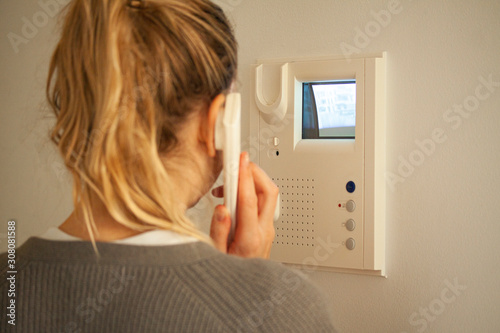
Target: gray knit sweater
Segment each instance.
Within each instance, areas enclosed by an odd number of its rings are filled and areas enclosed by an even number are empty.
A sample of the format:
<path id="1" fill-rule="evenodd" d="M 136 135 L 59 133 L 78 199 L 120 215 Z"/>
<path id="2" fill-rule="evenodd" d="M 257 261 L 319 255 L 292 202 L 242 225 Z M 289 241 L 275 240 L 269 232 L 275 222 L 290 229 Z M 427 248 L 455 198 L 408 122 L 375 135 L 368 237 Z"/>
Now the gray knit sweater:
<path id="1" fill-rule="evenodd" d="M 201 242 L 180 245 L 151 247 L 98 243 L 99 260 L 89 242 L 63 242 L 31 238 L 17 250 L 15 282 L 15 326 L 8 324 L 9 319 L 5 312 L 11 299 L 8 295 L 10 284 L 6 266 L 7 258 L 5 253 L 1 255 L 0 304 L 2 308 L 0 331 L 73 333 L 78 332 L 233 332 L 334 332 L 326 307 L 318 292 L 303 275 L 272 262 L 258 259 L 243 259 L 223 254 Z"/>

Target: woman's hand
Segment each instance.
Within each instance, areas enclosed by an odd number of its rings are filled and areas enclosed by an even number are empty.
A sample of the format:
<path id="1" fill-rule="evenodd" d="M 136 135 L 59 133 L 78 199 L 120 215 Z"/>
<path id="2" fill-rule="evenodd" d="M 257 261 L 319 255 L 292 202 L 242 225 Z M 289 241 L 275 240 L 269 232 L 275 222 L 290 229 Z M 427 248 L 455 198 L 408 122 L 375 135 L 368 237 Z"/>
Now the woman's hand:
<path id="1" fill-rule="evenodd" d="M 236 218 L 237 222 L 233 241 L 228 245 L 228 237 L 231 227 L 231 223 L 229 213 L 226 207 L 222 205 L 216 207 L 214 213 L 211 226 L 210 235 L 214 242 L 216 247 L 222 252 L 243 257 L 254 257 L 269 258 L 271 248 L 275 234 L 274 223 L 273 219 L 279 191 L 277 187 L 261 168 L 249 161 L 248 153 L 244 152 L 240 157 L 239 181 Z M 221 196 L 219 192 L 216 196 Z"/>

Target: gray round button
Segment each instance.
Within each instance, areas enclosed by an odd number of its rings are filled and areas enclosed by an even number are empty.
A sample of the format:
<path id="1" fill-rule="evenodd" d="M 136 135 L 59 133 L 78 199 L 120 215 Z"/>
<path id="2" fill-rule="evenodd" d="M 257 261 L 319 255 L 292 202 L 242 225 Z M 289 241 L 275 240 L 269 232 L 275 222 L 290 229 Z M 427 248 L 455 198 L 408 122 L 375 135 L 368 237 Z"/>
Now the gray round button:
<path id="1" fill-rule="evenodd" d="M 349 200 L 346 204 L 346 210 L 349 212 L 354 212 L 356 208 L 356 205 L 354 201 L 353 200 Z"/>
<path id="2" fill-rule="evenodd" d="M 349 219 L 345 224 L 347 230 L 352 231 L 354 231 L 356 227 L 356 224 L 354 220 L 353 219 Z"/>
<path id="3" fill-rule="evenodd" d="M 353 250 L 355 249 L 356 243 L 354 239 L 353 238 L 349 238 L 346 242 L 346 246 L 348 250 Z"/>

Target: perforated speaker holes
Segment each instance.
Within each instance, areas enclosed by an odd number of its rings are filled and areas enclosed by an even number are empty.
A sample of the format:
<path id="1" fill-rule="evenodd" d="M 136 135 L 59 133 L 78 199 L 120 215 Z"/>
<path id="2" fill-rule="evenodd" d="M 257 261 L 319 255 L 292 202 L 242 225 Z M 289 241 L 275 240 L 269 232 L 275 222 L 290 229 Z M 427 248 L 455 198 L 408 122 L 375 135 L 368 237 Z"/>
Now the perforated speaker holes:
<path id="1" fill-rule="evenodd" d="M 280 246 L 314 246 L 315 242 L 315 180 L 311 178 L 271 178 L 280 189 L 281 203 L 281 215 L 279 221 L 275 223 L 276 235 L 274 244 Z"/>

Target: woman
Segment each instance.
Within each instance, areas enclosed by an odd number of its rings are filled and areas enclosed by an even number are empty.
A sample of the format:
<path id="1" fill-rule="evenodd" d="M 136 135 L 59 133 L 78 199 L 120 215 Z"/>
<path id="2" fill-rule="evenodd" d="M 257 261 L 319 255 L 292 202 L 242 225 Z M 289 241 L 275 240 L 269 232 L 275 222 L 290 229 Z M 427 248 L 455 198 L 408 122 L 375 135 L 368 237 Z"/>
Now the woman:
<path id="1" fill-rule="evenodd" d="M 47 89 L 48 100 L 58 119 L 51 135 L 73 176 L 74 184 L 73 194 L 75 210 L 62 225 L 27 241 L 17 252 L 16 327 L 2 321 L 2 331 L 13 329 L 25 332 L 333 332 L 326 309 L 318 293 L 302 276 L 279 265 L 262 259 L 268 257 L 274 235 L 273 217 L 278 190 L 265 173 L 250 161 L 246 153 L 241 155 L 237 221 L 234 241 L 227 243 L 231 220 L 224 206 L 216 206 L 211 228 L 211 239 L 198 231 L 184 214 L 212 187 L 221 170 L 221 158 L 214 146 L 215 122 L 236 75 L 237 59 L 236 44 L 231 27 L 221 9 L 207 0 L 74 0 L 68 5 L 60 39 L 51 61 Z M 7 285 L 3 277 L 1 301 L 4 309 L 7 305 Z"/>

